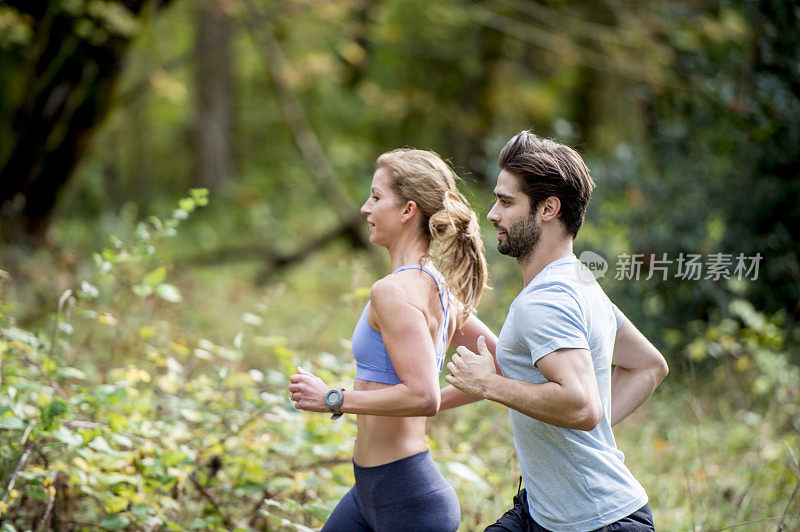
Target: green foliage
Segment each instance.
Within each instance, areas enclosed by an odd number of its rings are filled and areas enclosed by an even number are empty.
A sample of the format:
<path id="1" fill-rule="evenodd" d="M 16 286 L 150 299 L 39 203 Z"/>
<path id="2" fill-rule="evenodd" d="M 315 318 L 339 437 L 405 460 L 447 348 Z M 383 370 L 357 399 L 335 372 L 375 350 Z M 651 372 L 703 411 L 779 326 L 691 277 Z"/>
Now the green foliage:
<path id="1" fill-rule="evenodd" d="M 615 428 L 618 445 L 626 454 L 626 463 L 648 489 L 658 526 L 667 530 L 717 530 L 740 527 L 746 530 L 776 530 L 782 520 L 786 531 L 800 527 L 800 500 L 791 496 L 800 482 L 800 390 L 800 367 L 793 352 L 786 349 L 797 330 L 781 328 L 782 317 L 768 318 L 743 301 L 735 301 L 730 310 L 743 321 L 724 318 L 707 323 L 694 322 L 686 336 L 674 331 L 671 339 L 684 341 L 684 360 L 693 361 L 680 379 L 668 378 L 645 408 Z M 703 365 L 706 371 L 693 371 L 697 365 Z"/>
<path id="2" fill-rule="evenodd" d="M 714 312 L 727 312 L 732 299 L 747 299 L 769 314 L 784 308 L 794 320 L 797 291 L 796 218 L 798 131 L 796 16 L 780 2 L 672 2 L 652 8 L 640 3 L 621 9 L 614 2 L 533 4 L 508 0 L 478 4 L 454 0 L 404 2 L 317 4 L 297 8 L 293 2 L 271 7 L 261 2 L 233 3 L 227 12 L 235 32 L 236 128 L 230 141 L 237 148 L 237 178 L 221 190 L 213 208 L 192 221 L 193 252 L 217 251 L 236 261 L 237 251 L 263 247 L 280 251 L 296 249 L 310 236 L 336 223 L 335 207 L 321 194 L 286 122 L 265 68 L 266 55 L 250 24 L 274 35 L 287 60 L 283 74 L 323 148 L 338 185 L 356 202 L 364 197 L 375 156 L 387 149 L 406 145 L 439 150 L 466 179 L 467 194 L 481 214 L 489 210 L 498 150 L 510 135 L 525 127 L 578 147 L 586 157 L 598 183 L 585 227 L 576 244 L 613 260 L 619 254 L 741 253 L 764 256 L 758 280 L 746 283 L 670 280 L 666 282 L 607 283 L 609 294 L 659 346 L 663 328 L 681 328 L 694 319 L 708 319 Z M 142 26 L 120 80 L 120 103 L 103 128 L 79 173 L 81 182 L 68 197 L 60 237 L 79 246 L 109 231 L 107 213 L 122 210 L 149 212 L 171 205 L 194 178 L 192 145 L 194 76 L 191 3 L 176 3 Z M 166 287 L 163 296 L 176 296 Z"/>
<path id="3" fill-rule="evenodd" d="M 269 307 L 255 304 L 224 326 L 237 331 L 231 341 L 212 340 L 197 315 L 231 313 L 233 295 L 213 294 L 214 305 L 197 304 L 211 288 L 197 271 L 193 281 L 177 278 L 174 266 L 162 257 L 188 213 L 207 201 L 205 193 L 198 190 L 169 217 L 133 225 L 130 237 L 115 238 L 93 258 L 93 273 L 64 296 L 44 332 L 17 325 L 5 296 L 0 313 L 0 493 L 3 530 L 22 530 L 45 521 L 78 529 L 247 530 L 306 530 L 320 525 L 353 481 L 350 459 L 355 427 L 350 415 L 333 424 L 325 415 L 296 412 L 286 395 L 287 377 L 300 364 L 330 382 L 351 382 L 354 368 L 345 338 L 368 289 L 332 274 L 329 261 L 309 262 L 297 279 L 327 279 L 331 284 L 320 297 L 320 284 L 292 283 L 292 293 L 268 292 Z M 683 378 L 669 377 L 652 399 L 614 432 L 627 464 L 649 492 L 657 523 L 666 530 L 718 529 L 740 522 L 764 519 L 771 525 L 782 516 L 800 474 L 800 416 L 797 411 L 800 370 L 791 352 L 795 340 L 780 315 L 767 317 L 743 301 L 733 302 L 729 318 L 693 323 L 688 331 L 671 331 L 667 356 L 676 371 L 684 358 L 705 371 Z M 506 510 L 516 489 L 518 470 L 506 409 L 495 403 L 483 402 L 438 414 L 430 421 L 429 444 L 436 463 L 460 496 L 463 530 L 481 530 Z M 155 288 L 171 281 L 182 288 L 180 303 L 161 298 Z M 288 321 L 275 321 L 283 299 L 290 299 L 294 314 Z M 787 509 L 787 525 L 797 524 L 800 501 Z M 231 276 L 216 282 L 238 291 Z M 324 318 L 344 308 L 342 321 Z M 288 326 L 300 321 L 297 335 Z M 185 289 L 199 283 L 201 290 Z"/>
<path id="4" fill-rule="evenodd" d="M 800 162 L 800 76 L 796 68 L 800 46 L 800 20 L 785 1 L 744 2 L 713 2 L 713 7 L 678 3 L 664 4 L 663 18 L 654 19 L 662 35 L 672 43 L 674 57 L 670 72 L 677 84 L 644 89 L 637 94 L 647 141 L 639 142 L 628 138 L 607 154 L 596 153 L 593 167 L 600 183 L 595 220 L 627 240 L 625 253 L 666 254 L 674 260 L 680 253 L 762 255 L 758 278 L 745 283 L 723 283 L 707 280 L 689 282 L 673 279 L 658 283 L 627 283 L 612 292 L 625 302 L 655 301 L 650 310 L 634 316 L 637 323 L 654 334 L 660 327 L 681 328 L 694 319 L 706 320 L 720 312 L 729 316 L 730 302 L 744 298 L 764 313 L 786 312 L 789 321 L 797 321 L 799 292 L 796 273 L 800 262 L 797 251 L 798 210 L 792 198 L 798 197 Z"/>
<path id="5" fill-rule="evenodd" d="M 798 474 L 797 244 L 798 150 L 798 20 L 792 4 L 778 1 L 746 2 L 594 3 L 442 0 L 369 2 L 224 2 L 235 32 L 236 181 L 220 191 L 212 208 L 193 214 L 208 198 L 200 189 L 179 200 L 193 178 L 194 4 L 64 0 L 47 3 L 66 33 L 51 34 L 56 65 L 68 55 L 70 41 L 98 48 L 134 37 L 109 118 L 95 135 L 52 234 L 55 250 L 41 249 L 24 256 L 4 247 L 0 275 L 0 511 L 4 531 L 52 522 L 88 529 L 299 529 L 317 526 L 353 481 L 348 461 L 354 428 L 350 419 L 331 425 L 325 416 L 296 413 L 286 399 L 286 376 L 299 363 L 333 383 L 353 378 L 347 338 L 375 271 L 346 243 L 325 249 L 259 287 L 250 281 L 263 271 L 258 261 L 195 269 L 210 253 L 235 258 L 241 249 L 292 250 L 335 220 L 335 209 L 319 191 L 281 115 L 251 22 L 274 34 L 288 61 L 285 76 L 329 159 L 337 183 L 354 201 L 365 196 L 375 156 L 387 149 L 408 145 L 438 150 L 454 163 L 479 214 L 488 211 L 499 148 L 510 135 L 525 127 L 581 148 L 598 183 L 576 250 L 592 249 L 610 260 L 622 253 L 740 253 L 765 255 L 758 283 L 602 281 L 609 295 L 666 354 L 673 372 L 651 401 L 615 433 L 630 468 L 650 492 L 657 521 L 665 530 L 717 529 L 752 520 L 771 527 L 786 510 L 790 525 L 797 525 L 798 503 L 785 509 Z M 435 459 L 461 496 L 464 530 L 481 529 L 506 509 L 516 487 L 516 463 L 505 411 L 482 402 L 432 419 L 430 443 Z M 28 96 L 31 74 L 47 108 L 53 94 L 30 64 L 38 50 L 34 2 L 0 6 L 0 135 L 0 161 L 5 160 L 19 136 L 14 116 Z M 487 245 L 493 286 L 480 307 L 481 317 L 497 331 L 520 284 L 518 268 Z M 178 202 L 169 218 L 138 221 L 149 212 L 167 212 Z M 82 258 L 99 241 L 109 242 L 89 262 Z M 71 115 L 58 127 L 32 128 L 61 135 Z M 151 5 L 133 16 L 131 5 Z"/>
<path id="6" fill-rule="evenodd" d="M 2 355 L 0 391 L 0 470 L 3 486 L 0 518 L 8 529 L 24 529 L 31 520 L 81 528 L 115 530 L 127 527 L 220 530 L 238 527 L 246 529 L 300 528 L 326 515 L 329 508 L 317 502 L 318 496 L 349 482 L 348 475 L 322 469 L 329 460 L 345 462 L 353 425 L 338 424 L 338 433 L 319 417 L 304 424 L 285 394 L 286 373 L 273 370 L 241 369 L 242 345 L 252 342 L 271 349 L 291 367 L 296 361 L 293 352 L 270 338 L 237 336 L 232 345 L 218 345 L 203 337 L 192 340 L 177 335 L 158 315 L 179 301 L 164 295 L 169 266 L 158 263 L 157 246 L 174 235 L 178 224 L 196 208 L 207 203 L 206 191 L 194 191 L 167 220 L 155 218 L 138 225 L 130 242 L 111 237 L 111 246 L 95 255 L 96 275 L 83 283 L 79 292 L 63 296 L 52 335 L 31 332 L 18 327 L 5 310 L 0 315 L 0 351 Z M 245 321 L 255 323 L 262 318 L 250 313 Z"/>

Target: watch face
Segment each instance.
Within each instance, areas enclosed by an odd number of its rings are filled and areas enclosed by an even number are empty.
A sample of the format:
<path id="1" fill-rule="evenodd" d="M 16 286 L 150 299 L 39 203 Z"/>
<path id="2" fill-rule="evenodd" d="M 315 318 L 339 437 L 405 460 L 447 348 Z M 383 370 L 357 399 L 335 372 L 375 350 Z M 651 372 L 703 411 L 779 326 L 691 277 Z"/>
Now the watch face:
<path id="1" fill-rule="evenodd" d="M 339 390 L 330 390 L 326 396 L 326 403 L 329 405 L 336 405 L 340 401 L 341 393 Z"/>

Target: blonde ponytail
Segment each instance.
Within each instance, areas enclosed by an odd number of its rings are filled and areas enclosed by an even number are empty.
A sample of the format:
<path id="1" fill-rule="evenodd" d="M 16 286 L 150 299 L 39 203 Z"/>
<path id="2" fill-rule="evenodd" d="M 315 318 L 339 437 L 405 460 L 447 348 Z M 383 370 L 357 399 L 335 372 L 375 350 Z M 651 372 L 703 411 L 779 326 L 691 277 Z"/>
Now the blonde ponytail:
<path id="1" fill-rule="evenodd" d="M 458 190 L 456 185 L 457 175 L 435 152 L 407 149 L 398 149 L 383 154 L 377 159 L 376 168 L 387 168 L 393 176 L 393 190 L 405 201 L 414 201 L 423 215 L 420 230 L 431 245 L 430 255 L 444 274 L 447 282 L 463 306 L 463 317 L 467 316 L 476 307 L 487 284 L 487 267 L 484 255 L 484 249 L 477 217 L 466 199 Z"/>
<path id="2" fill-rule="evenodd" d="M 432 239 L 432 256 L 439 258 L 442 268 L 445 272 L 448 283 L 455 291 L 459 300 L 463 303 L 465 317 L 477 306 L 487 281 L 487 266 L 484 254 L 484 247 L 476 214 L 470 207 L 466 199 L 459 192 L 447 191 L 444 196 L 443 208 L 432 215 L 429 221 L 429 228 Z"/>

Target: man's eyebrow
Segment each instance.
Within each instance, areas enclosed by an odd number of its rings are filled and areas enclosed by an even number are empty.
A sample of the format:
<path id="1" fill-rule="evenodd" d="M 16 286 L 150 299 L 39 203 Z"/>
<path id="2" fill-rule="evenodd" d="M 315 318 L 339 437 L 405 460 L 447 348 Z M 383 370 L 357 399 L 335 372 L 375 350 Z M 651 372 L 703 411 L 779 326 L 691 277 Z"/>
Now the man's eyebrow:
<path id="1" fill-rule="evenodd" d="M 509 200 L 513 200 L 514 199 L 513 196 L 502 193 L 494 192 L 494 196 L 499 199 Z"/>

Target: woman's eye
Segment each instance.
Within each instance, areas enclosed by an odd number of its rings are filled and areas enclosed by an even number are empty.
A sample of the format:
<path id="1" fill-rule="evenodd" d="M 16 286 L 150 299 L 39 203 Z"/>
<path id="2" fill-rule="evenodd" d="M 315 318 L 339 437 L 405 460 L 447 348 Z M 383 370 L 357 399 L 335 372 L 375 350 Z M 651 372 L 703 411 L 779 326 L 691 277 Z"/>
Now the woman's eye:
<path id="1" fill-rule="evenodd" d="M 375 200 L 376 202 L 379 198 L 379 197 L 374 195 L 370 197 L 372 198 L 371 199 Z"/>

